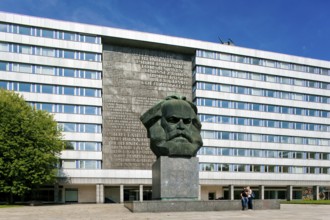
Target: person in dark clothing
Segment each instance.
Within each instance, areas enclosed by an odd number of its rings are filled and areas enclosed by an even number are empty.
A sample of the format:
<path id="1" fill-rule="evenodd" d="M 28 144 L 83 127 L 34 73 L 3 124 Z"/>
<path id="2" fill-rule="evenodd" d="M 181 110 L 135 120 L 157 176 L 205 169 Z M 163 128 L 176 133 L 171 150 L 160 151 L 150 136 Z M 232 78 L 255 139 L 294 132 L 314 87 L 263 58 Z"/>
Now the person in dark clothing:
<path id="1" fill-rule="evenodd" d="M 248 199 L 247 206 L 248 204 L 248 209 L 253 209 L 253 202 L 254 194 L 252 190 L 249 186 L 246 187 L 247 191 Z"/>
<path id="2" fill-rule="evenodd" d="M 248 202 L 248 190 L 245 188 L 244 188 L 240 195 L 241 196 L 242 210 L 245 210 L 246 207 Z"/>

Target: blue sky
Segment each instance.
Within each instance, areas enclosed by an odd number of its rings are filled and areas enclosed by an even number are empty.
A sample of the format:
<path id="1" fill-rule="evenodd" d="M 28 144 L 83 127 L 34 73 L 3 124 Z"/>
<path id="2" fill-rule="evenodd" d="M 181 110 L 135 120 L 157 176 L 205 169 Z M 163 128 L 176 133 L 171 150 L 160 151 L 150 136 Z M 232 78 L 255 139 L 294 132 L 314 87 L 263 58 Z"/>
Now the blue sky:
<path id="1" fill-rule="evenodd" d="M 71 21 L 148 32 L 215 42 L 219 42 L 219 36 L 224 42 L 231 38 L 237 46 L 265 50 L 330 61 L 330 1 L 326 0 L 0 0 L 0 11 Z"/>

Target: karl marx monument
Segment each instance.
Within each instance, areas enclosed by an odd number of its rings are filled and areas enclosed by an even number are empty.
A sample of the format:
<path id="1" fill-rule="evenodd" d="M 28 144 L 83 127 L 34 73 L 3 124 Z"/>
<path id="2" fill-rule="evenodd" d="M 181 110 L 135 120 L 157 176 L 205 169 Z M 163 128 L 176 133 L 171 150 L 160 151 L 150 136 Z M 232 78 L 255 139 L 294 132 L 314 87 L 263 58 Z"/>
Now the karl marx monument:
<path id="1" fill-rule="evenodd" d="M 196 155 L 203 143 L 200 133 L 201 129 L 201 124 L 197 116 L 197 107 L 191 102 L 187 101 L 185 97 L 173 96 L 169 96 L 154 106 L 141 116 L 141 120 L 148 131 L 148 138 L 150 138 L 150 148 L 157 157 L 157 161 L 153 164 L 152 171 L 152 183 L 153 199 L 162 200 L 194 200 L 198 199 L 199 189 L 199 178 L 198 159 Z"/>

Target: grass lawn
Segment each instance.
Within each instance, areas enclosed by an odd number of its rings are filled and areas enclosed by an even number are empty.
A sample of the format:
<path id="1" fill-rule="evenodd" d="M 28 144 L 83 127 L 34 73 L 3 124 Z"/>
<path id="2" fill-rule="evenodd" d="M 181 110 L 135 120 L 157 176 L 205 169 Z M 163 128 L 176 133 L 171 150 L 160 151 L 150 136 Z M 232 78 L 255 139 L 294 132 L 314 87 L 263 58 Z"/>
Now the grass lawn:
<path id="1" fill-rule="evenodd" d="M 330 200 L 293 200 L 291 201 L 282 201 L 279 203 L 284 204 L 315 204 L 330 205 Z"/>
<path id="2" fill-rule="evenodd" d="M 15 207 L 19 207 L 22 205 L 9 205 L 5 204 L 7 205 L 0 205 L 0 208 L 10 208 Z"/>

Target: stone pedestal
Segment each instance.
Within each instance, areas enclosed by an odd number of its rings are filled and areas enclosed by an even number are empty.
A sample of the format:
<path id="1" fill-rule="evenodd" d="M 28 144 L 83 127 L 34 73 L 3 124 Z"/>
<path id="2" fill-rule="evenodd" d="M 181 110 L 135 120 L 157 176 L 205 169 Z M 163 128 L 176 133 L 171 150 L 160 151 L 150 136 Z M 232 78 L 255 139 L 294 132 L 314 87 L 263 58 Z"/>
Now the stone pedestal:
<path id="1" fill-rule="evenodd" d="M 160 156 L 157 160 L 152 167 L 152 198 L 155 200 L 198 200 L 199 190 L 199 165 L 197 157 L 187 158 L 170 158 L 172 157 Z"/>

